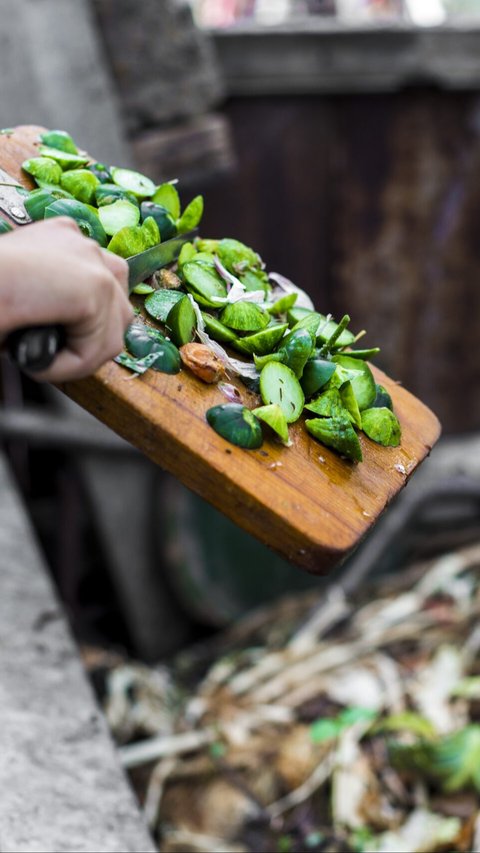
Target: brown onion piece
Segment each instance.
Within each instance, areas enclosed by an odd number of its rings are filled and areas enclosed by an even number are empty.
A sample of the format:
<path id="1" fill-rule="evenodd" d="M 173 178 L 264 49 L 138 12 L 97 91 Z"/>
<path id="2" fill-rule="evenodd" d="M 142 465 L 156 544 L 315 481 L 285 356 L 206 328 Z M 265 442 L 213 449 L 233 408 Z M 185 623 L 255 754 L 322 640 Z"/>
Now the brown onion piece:
<path id="1" fill-rule="evenodd" d="M 206 383 L 211 384 L 217 383 L 224 376 L 224 367 L 221 360 L 205 345 L 191 342 L 184 345 L 180 348 L 180 353 L 182 361 L 196 376 Z"/>

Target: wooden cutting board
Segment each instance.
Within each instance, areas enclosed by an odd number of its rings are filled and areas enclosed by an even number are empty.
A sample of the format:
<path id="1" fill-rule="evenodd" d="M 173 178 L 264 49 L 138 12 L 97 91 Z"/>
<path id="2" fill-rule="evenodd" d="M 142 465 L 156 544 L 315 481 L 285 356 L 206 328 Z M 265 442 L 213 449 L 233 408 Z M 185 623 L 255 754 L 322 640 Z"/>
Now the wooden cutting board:
<path id="1" fill-rule="evenodd" d="M 185 370 L 175 376 L 150 371 L 136 378 L 114 362 L 109 362 L 90 378 L 61 385 L 62 391 L 250 533 L 295 564 L 313 573 L 325 573 L 343 560 L 369 530 L 439 439 L 440 425 L 434 414 L 416 398 L 375 367 L 375 379 L 389 390 L 402 427 L 401 448 L 383 448 L 360 435 L 365 462 L 357 465 L 346 461 L 308 436 L 301 419 L 290 430 L 293 446 L 288 449 L 268 439 L 260 450 L 248 451 L 234 447 L 217 435 L 206 423 L 205 413 L 209 407 L 228 401 L 217 387 L 205 385 Z M 34 154 L 40 128 L 20 126 L 10 135 L 0 136 L 0 166 L 25 186 L 31 186 L 21 167 L 23 160 Z M 243 401 L 249 408 L 259 404 L 259 399 L 237 382 Z M 128 494 L 124 500 L 135 501 L 135 495 Z M 329 306 L 318 306 L 326 313 Z"/>

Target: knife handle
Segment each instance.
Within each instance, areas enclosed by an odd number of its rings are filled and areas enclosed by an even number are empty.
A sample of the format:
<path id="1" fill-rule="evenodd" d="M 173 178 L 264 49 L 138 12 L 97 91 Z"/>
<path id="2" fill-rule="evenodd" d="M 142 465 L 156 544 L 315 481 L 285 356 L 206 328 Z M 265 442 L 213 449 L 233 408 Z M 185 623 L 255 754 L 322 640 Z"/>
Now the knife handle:
<path id="1" fill-rule="evenodd" d="M 64 347 L 66 343 L 66 332 L 64 327 L 60 325 L 38 326 L 19 329 L 9 335 L 6 340 L 6 347 L 10 356 L 20 369 L 32 373 L 40 372 L 49 368 L 57 355 Z"/>

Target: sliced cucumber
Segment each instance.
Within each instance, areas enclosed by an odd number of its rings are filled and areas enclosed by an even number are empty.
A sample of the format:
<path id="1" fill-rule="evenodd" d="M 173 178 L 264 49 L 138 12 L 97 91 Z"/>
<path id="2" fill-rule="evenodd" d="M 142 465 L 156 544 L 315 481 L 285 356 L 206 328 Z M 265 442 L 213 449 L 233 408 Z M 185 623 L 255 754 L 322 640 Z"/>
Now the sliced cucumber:
<path id="1" fill-rule="evenodd" d="M 103 164 L 99 163 L 94 163 L 87 166 L 87 169 L 93 173 L 97 178 L 101 184 L 111 183 L 113 179 L 110 171 L 108 167 Z"/>
<path id="2" fill-rule="evenodd" d="M 322 392 L 319 396 L 305 405 L 305 409 L 323 417 L 332 418 L 332 417 L 341 418 L 348 418 L 348 414 L 345 409 L 340 393 L 339 389 L 332 389 Z"/>
<path id="3" fill-rule="evenodd" d="M 335 355 L 332 359 L 333 362 L 350 371 L 361 371 L 351 379 L 354 394 L 357 400 L 360 411 L 370 408 L 374 403 L 376 396 L 376 387 L 373 375 L 367 363 L 361 359 L 356 359 L 346 355 Z"/>
<path id="4" fill-rule="evenodd" d="M 395 447 L 399 446 L 401 439 L 401 426 L 396 416 L 389 408 L 383 407 L 368 409 L 362 412 L 362 429 L 369 438 L 378 443 L 384 446 Z"/>
<path id="5" fill-rule="evenodd" d="M 152 198 L 152 202 L 166 209 L 171 215 L 175 221 L 180 217 L 180 200 L 178 192 L 175 186 L 170 183 L 164 183 L 156 188 L 155 193 Z"/>
<path id="6" fill-rule="evenodd" d="M 328 320 L 324 315 L 320 314 L 320 322 L 317 331 L 317 342 L 324 343 L 328 341 L 336 331 L 339 325 L 333 320 Z M 344 329 L 336 341 L 336 347 L 342 347 L 351 346 L 355 339 L 354 334 L 347 329 Z"/>
<path id="7" fill-rule="evenodd" d="M 209 425 L 221 436 L 234 445 L 247 449 L 255 449 L 261 447 L 264 439 L 260 422 L 250 410 L 241 404 L 231 403 L 215 406 L 207 411 L 206 416 Z"/>
<path id="8" fill-rule="evenodd" d="M 282 350 L 285 355 L 284 363 L 293 371 L 298 379 L 302 378 L 304 367 L 314 351 L 314 342 L 309 329 L 301 328 L 290 333 L 286 339 L 282 346 Z"/>
<path id="9" fill-rule="evenodd" d="M 304 395 L 299 382 L 292 370 L 282 363 L 271 361 L 263 368 L 260 377 L 260 389 L 262 400 L 265 405 L 276 404 L 282 409 L 288 423 L 296 421 L 301 415 L 304 405 Z"/>
<path id="10" fill-rule="evenodd" d="M 175 344 L 179 347 L 191 342 L 194 339 L 197 326 L 197 321 L 196 314 L 191 301 L 185 294 L 181 299 L 177 301 L 168 314 L 166 322 L 166 328 Z"/>
<path id="11" fill-rule="evenodd" d="M 61 151 L 55 148 L 43 145 L 39 146 L 39 152 L 42 157 L 46 157 L 55 160 L 64 171 L 71 169 L 78 169 L 88 164 L 88 157 L 83 155 L 70 153 L 65 151 Z"/>
<path id="12" fill-rule="evenodd" d="M 162 243 L 177 235 L 177 231 L 175 221 L 167 209 L 150 201 L 146 201 L 141 203 L 141 216 L 143 221 L 150 216 L 155 220 L 158 226 Z"/>
<path id="13" fill-rule="evenodd" d="M 130 227 L 138 225 L 140 218 L 140 211 L 137 205 L 135 205 L 125 200 L 119 200 L 110 205 L 101 207 L 98 214 L 105 231 L 108 235 L 112 236 L 124 227 Z"/>
<path id="14" fill-rule="evenodd" d="M 102 183 L 97 188 L 95 194 L 96 202 L 99 208 L 105 205 L 109 205 L 119 200 L 126 200 L 138 206 L 138 202 L 134 194 L 114 185 L 116 184 L 106 183 Z"/>
<path id="15" fill-rule="evenodd" d="M 62 175 L 62 170 L 58 163 L 53 159 L 48 157 L 35 157 L 24 161 L 22 165 L 22 169 L 39 181 L 42 181 L 51 185 L 59 185 Z"/>
<path id="16" fill-rule="evenodd" d="M 134 322 L 129 326 L 125 335 L 125 343 L 127 348 L 132 355 L 138 358 L 142 358 L 151 353 L 158 351 L 161 346 L 165 343 L 165 336 L 155 329 L 138 322 Z"/>
<path id="17" fill-rule="evenodd" d="M 205 323 L 205 330 L 210 337 L 221 343 L 232 343 L 237 340 L 236 333 L 227 327 L 216 318 L 206 312 L 202 312 L 202 316 Z"/>
<path id="18" fill-rule="evenodd" d="M 31 192 L 25 200 L 24 205 L 27 212 L 33 221 L 39 221 L 44 219 L 46 208 L 59 199 L 64 198 L 71 198 L 70 194 L 58 187 L 53 190 L 38 189 Z"/>
<path id="19" fill-rule="evenodd" d="M 334 449 L 342 455 L 355 462 L 361 462 L 363 458 L 362 450 L 358 437 L 348 419 L 326 418 L 322 418 L 306 420 L 305 425 L 310 434 L 325 445 Z"/>
<path id="20" fill-rule="evenodd" d="M 332 377 L 336 370 L 336 365 L 330 361 L 317 357 L 309 360 L 305 365 L 301 381 L 302 388 L 307 398 L 311 397 L 323 388 Z"/>
<path id="21" fill-rule="evenodd" d="M 195 258 L 193 261 L 185 263 L 182 270 L 188 289 L 192 289 L 194 297 L 197 298 L 197 294 L 210 306 L 216 304 L 210 301 L 216 297 L 226 298 L 227 292 L 225 284 L 213 267 L 206 267 Z"/>
<path id="22" fill-rule="evenodd" d="M 74 199 L 59 199 L 45 209 L 45 219 L 56 217 L 67 216 L 73 219 L 77 224 L 84 235 L 97 241 L 102 247 L 106 247 L 108 240 L 102 225 L 97 215 L 93 212 L 84 204 Z"/>
<path id="23" fill-rule="evenodd" d="M 297 299 L 298 295 L 297 293 L 290 293 L 281 297 L 268 307 L 269 312 L 274 315 L 281 315 L 286 313 L 292 308 L 295 303 Z"/>
<path id="24" fill-rule="evenodd" d="M 62 174 L 60 183 L 62 188 L 68 192 L 76 199 L 86 204 L 92 204 L 95 199 L 95 192 L 100 183 L 93 173 L 86 169 L 72 169 Z"/>
<path id="25" fill-rule="evenodd" d="M 48 147 L 75 155 L 78 155 L 78 149 L 72 137 L 67 132 L 60 130 L 50 130 L 40 135 L 41 142 Z"/>
<path id="26" fill-rule="evenodd" d="M 362 429 L 362 420 L 356 396 L 355 395 L 351 381 L 347 381 L 339 389 L 341 400 L 351 419 L 353 424 L 359 429 Z"/>
<path id="27" fill-rule="evenodd" d="M 0 235 L 3 234 L 9 233 L 9 232 L 13 231 L 13 227 L 7 221 L 0 217 Z"/>
<path id="28" fill-rule="evenodd" d="M 392 399 L 388 391 L 382 385 L 376 384 L 376 397 L 372 407 L 384 407 L 388 408 L 393 411 L 393 404 Z"/>
<path id="29" fill-rule="evenodd" d="M 176 225 L 178 233 L 181 234 L 187 233 L 197 227 L 202 218 L 204 210 L 204 203 L 203 196 L 199 195 L 191 201 L 180 217 L 177 221 Z"/>
<path id="30" fill-rule="evenodd" d="M 235 340 L 234 347 L 245 354 L 260 356 L 270 354 L 281 340 L 287 328 L 287 324 L 280 324 L 276 325 L 272 325 L 254 334 L 244 337 Z"/>
<path id="31" fill-rule="evenodd" d="M 183 293 L 177 290 L 161 289 L 163 290 L 157 290 L 152 294 L 146 298 L 144 305 L 149 315 L 160 322 L 165 323 L 172 308 L 176 303 L 184 297 Z"/>
<path id="32" fill-rule="evenodd" d="M 133 193 L 138 198 L 149 198 L 155 194 L 156 186 L 149 178 L 138 172 L 127 169 L 113 167 L 111 171 L 114 184 L 125 190 Z"/>
<path id="33" fill-rule="evenodd" d="M 270 322 L 270 318 L 267 312 L 263 311 L 258 305 L 248 302 L 236 302 L 231 304 L 227 304 L 220 315 L 221 322 L 230 328 L 240 332 L 256 332 L 266 328 Z"/>
<path id="34" fill-rule="evenodd" d="M 288 429 L 288 424 L 284 413 L 278 404 L 271 404 L 265 406 L 259 407 L 253 410 L 253 414 L 263 422 L 267 424 L 280 438 L 285 445 L 290 445 Z"/>

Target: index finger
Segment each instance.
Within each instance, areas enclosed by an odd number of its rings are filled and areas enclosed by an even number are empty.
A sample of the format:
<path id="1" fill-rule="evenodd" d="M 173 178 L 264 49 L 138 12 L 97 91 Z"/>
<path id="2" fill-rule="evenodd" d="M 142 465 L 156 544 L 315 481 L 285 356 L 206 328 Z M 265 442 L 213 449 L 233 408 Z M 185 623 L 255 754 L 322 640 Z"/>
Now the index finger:
<path id="1" fill-rule="evenodd" d="M 114 276 L 126 294 L 129 295 L 129 269 L 127 261 L 113 253 L 103 249 L 102 252 L 102 257 L 105 264 L 109 270 Z"/>

